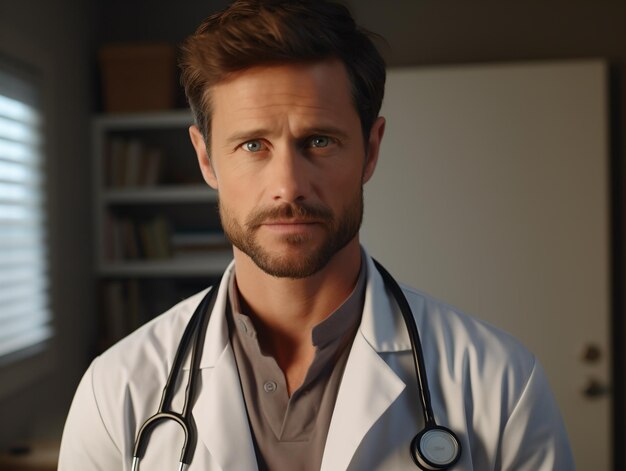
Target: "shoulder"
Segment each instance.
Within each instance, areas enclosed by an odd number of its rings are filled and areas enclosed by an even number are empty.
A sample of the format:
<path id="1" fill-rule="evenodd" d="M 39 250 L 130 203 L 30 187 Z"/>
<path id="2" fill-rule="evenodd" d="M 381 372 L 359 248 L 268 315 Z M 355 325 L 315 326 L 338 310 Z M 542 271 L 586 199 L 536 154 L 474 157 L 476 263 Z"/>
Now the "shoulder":
<path id="1" fill-rule="evenodd" d="M 77 394 L 91 398 L 91 416 L 100 418 L 102 425 L 120 450 L 130 453 L 126 448 L 132 444 L 135 432 L 128 428 L 128 423 L 138 423 L 154 413 L 159 402 L 163 386 L 166 381 L 182 334 L 195 309 L 208 290 L 204 290 L 179 303 L 167 311 L 141 327 L 104 352 L 93 361 Z"/>
<path id="2" fill-rule="evenodd" d="M 183 332 L 194 311 L 208 290 L 208 288 L 182 301 L 142 326 L 115 344 L 99 356 L 97 363 L 99 367 L 115 367 L 133 375 L 147 368 L 168 369 L 171 364 Z"/>
<path id="3" fill-rule="evenodd" d="M 412 308 L 419 330 L 425 357 L 436 360 L 439 365 L 439 375 L 444 377 L 443 381 L 470 388 L 489 396 L 498 391 L 505 393 L 498 386 L 504 388 L 510 395 L 510 400 L 506 407 L 511 410 L 521 395 L 537 365 L 536 357 L 518 340 L 508 333 L 488 323 L 471 316 L 452 306 L 418 290 L 403 286 L 403 290 Z"/>
<path id="4" fill-rule="evenodd" d="M 472 449 L 472 459 L 477 463 L 494 463 L 499 459 L 516 464 L 504 467 L 508 469 L 556 469 L 549 462 L 560 463 L 557 469 L 571 469 L 567 466 L 559 467 L 564 463 L 572 463 L 564 426 L 544 372 L 536 357 L 519 341 L 511 335 L 494 326 L 470 316 L 451 306 L 417 290 L 404 288 L 405 295 L 411 305 L 417 322 L 425 358 L 434 408 L 444 422 L 454 430 L 464 431 L 470 442 L 481 440 L 486 445 L 485 450 L 478 448 Z"/>
<path id="5" fill-rule="evenodd" d="M 435 410 L 453 430 L 463 431 L 469 442 L 466 446 L 475 464 L 499 463 L 503 469 L 573 469 L 572 456 L 563 422 L 543 369 L 536 357 L 516 338 L 496 327 L 466 314 L 456 308 L 414 289 L 403 287 L 417 322 L 429 374 L 430 389 Z M 479 441 L 483 442 L 483 448 L 470 445 Z"/>
<path id="6" fill-rule="evenodd" d="M 92 377 L 93 392 L 98 406 L 104 410 L 117 410 L 122 402 L 143 403 L 157 401 L 168 375 L 183 332 L 194 311 L 208 290 L 204 290 L 182 301 L 115 344 L 95 359 L 90 368 Z"/>
<path id="7" fill-rule="evenodd" d="M 162 389 L 168 375 L 181 336 L 191 316 L 207 289 L 181 302 L 114 345 L 95 359 L 86 372 L 76 392 L 64 430 L 60 469 L 75 469 L 75 463 L 79 459 L 85 463 L 97 463 L 105 469 L 121 469 L 121 459 L 130 455 L 136 431 L 134 427 L 153 414 L 158 405 Z"/>

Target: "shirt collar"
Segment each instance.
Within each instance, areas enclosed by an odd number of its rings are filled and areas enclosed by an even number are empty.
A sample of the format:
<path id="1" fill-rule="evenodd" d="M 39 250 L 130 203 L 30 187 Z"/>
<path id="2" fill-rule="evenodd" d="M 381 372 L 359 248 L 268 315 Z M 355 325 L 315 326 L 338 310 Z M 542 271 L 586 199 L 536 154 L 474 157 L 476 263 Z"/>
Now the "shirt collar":
<path id="1" fill-rule="evenodd" d="M 363 254 L 362 261 L 357 280 L 351 293 L 337 309 L 313 328 L 312 333 L 312 344 L 319 349 L 336 342 L 355 331 L 360 321 L 364 302 L 368 268 Z M 257 331 L 251 318 L 242 312 L 238 288 L 235 275 L 229 279 L 228 293 L 229 301 L 233 316 L 235 327 L 243 338 L 257 339 Z"/>

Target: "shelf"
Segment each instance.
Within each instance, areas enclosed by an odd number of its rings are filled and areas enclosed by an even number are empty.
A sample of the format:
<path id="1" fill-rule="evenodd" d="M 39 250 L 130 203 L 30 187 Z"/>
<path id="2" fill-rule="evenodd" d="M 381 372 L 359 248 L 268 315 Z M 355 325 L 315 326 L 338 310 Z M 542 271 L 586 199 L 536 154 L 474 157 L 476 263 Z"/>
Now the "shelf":
<path id="1" fill-rule="evenodd" d="M 233 257 L 231 249 L 207 254 L 192 254 L 184 256 L 178 256 L 172 259 L 156 260 L 143 260 L 119 262 L 111 262 L 103 263 L 99 268 L 99 275 L 106 277 L 158 277 L 169 276 L 173 277 L 192 276 L 207 276 L 220 275 L 231 261 Z"/>
<path id="2" fill-rule="evenodd" d="M 110 130 L 129 130 L 152 129 L 180 127 L 187 127 L 193 124 L 193 117 L 190 111 L 186 110 L 174 110 L 155 113 L 135 113 L 113 114 L 100 115 L 95 118 L 94 123 L 97 128 Z"/>
<path id="3" fill-rule="evenodd" d="M 179 186 L 164 186 L 108 189 L 103 191 L 103 201 L 110 204 L 162 203 L 217 202 L 217 193 L 211 188 L 206 185 L 202 184 L 201 185 Z"/>
<path id="4" fill-rule="evenodd" d="M 204 183 L 187 129 L 194 122 L 190 110 L 171 110 L 159 112 L 98 115 L 93 121 L 95 260 L 99 298 L 98 314 L 102 328 L 98 333 L 98 349 L 104 349 L 136 328 L 221 276 L 233 257 L 232 249 L 221 229 L 217 192 Z M 155 258 L 171 254 L 172 258 Z"/>

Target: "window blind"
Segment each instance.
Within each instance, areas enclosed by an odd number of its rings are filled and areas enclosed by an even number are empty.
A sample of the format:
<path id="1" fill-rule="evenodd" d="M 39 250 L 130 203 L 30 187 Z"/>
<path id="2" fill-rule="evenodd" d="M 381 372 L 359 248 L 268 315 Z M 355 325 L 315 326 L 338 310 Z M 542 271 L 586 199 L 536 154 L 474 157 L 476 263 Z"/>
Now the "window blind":
<path id="1" fill-rule="evenodd" d="M 45 177 L 42 157 L 43 135 L 42 115 L 40 111 L 37 80 L 27 71 L 20 70 L 12 64 L 0 60 L 0 361 L 3 363 L 17 357 L 17 353 L 41 344 L 52 337 L 51 314 L 49 307 L 46 224 L 44 192 Z"/>

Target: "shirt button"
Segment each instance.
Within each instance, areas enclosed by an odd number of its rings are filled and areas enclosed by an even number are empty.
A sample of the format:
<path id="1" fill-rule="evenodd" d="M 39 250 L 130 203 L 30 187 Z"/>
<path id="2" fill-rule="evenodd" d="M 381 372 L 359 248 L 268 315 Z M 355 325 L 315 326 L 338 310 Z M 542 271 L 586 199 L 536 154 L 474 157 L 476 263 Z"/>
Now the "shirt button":
<path id="1" fill-rule="evenodd" d="M 240 320 L 239 323 L 240 328 L 244 334 L 247 334 L 248 332 L 247 326 L 245 322 L 246 321 Z"/>
<path id="2" fill-rule="evenodd" d="M 265 392 L 269 393 L 274 392 L 277 388 L 277 384 L 273 381 L 269 381 L 265 382 L 263 387 L 264 387 Z"/>

